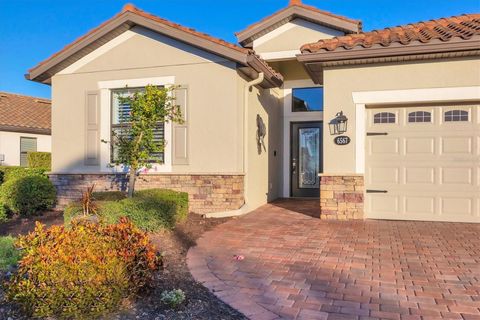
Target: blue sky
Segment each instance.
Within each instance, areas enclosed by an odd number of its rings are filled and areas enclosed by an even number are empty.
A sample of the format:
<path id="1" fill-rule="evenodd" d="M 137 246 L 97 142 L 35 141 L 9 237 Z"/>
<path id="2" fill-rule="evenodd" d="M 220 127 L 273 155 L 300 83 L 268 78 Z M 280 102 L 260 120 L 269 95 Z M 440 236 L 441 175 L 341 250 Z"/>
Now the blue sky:
<path id="1" fill-rule="evenodd" d="M 128 1 L 106 0 L 0 0 L 0 16 L 2 23 L 0 27 L 0 90 L 49 98 L 51 87 L 25 80 L 24 75 L 27 70 L 120 11 L 122 6 Z M 234 33 L 287 5 L 288 0 L 181 0 L 131 0 L 137 7 L 162 17 L 235 43 Z M 480 12 L 480 0 L 344 0 L 304 0 L 305 3 L 341 15 L 363 20 L 365 31 L 436 18 L 468 13 Z M 245 9 L 247 3 L 250 9 Z"/>

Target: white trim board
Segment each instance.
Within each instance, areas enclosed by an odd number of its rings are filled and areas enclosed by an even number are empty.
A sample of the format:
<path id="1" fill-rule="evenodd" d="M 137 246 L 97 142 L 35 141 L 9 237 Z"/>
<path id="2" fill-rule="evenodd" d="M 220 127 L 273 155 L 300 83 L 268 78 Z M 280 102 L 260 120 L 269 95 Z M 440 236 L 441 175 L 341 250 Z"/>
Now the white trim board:
<path id="1" fill-rule="evenodd" d="M 365 174 L 365 157 L 366 123 L 366 105 L 394 104 L 409 103 L 424 103 L 447 102 L 457 102 L 480 101 L 480 86 L 471 86 L 469 87 L 457 87 L 437 88 L 397 90 L 358 92 L 352 92 L 352 96 L 355 107 L 356 140 L 355 151 L 355 173 L 360 174 Z"/>
<path id="2" fill-rule="evenodd" d="M 100 91 L 100 99 L 101 113 L 100 117 L 101 121 L 100 132 L 101 140 L 110 141 L 111 137 L 111 90 L 115 89 L 119 89 L 127 87 L 144 87 L 148 85 L 165 86 L 175 85 L 175 76 L 169 76 L 167 77 L 159 77 L 149 78 L 131 79 L 104 81 L 98 82 L 98 88 Z M 152 168 L 152 174 L 157 173 L 165 173 L 172 172 L 172 122 L 165 123 L 165 137 L 164 164 L 154 164 Z M 119 172 L 125 171 L 119 167 L 110 168 L 110 144 L 102 143 L 100 147 L 100 153 L 101 171 L 106 173 Z"/>

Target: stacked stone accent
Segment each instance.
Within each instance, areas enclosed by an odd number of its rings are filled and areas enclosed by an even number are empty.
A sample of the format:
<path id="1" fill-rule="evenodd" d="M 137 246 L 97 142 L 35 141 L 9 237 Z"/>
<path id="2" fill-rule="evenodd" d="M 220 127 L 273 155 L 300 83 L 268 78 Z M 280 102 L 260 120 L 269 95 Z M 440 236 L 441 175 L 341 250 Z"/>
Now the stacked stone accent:
<path id="1" fill-rule="evenodd" d="M 191 212 L 202 214 L 226 211 L 239 209 L 244 203 L 244 191 L 243 193 L 244 176 L 236 174 L 217 174 L 213 175 L 205 174 L 145 174 L 138 177 L 136 184 L 136 190 L 158 188 L 186 192 L 189 194 L 189 208 Z M 50 179 L 57 188 L 57 193 L 58 209 L 63 208 L 72 201 L 78 200 L 87 187 L 95 183 L 95 191 L 116 191 L 120 190 L 125 191 L 127 188 L 127 176 L 123 174 L 50 174 Z"/>
<path id="2" fill-rule="evenodd" d="M 364 179 L 363 175 L 331 175 L 323 174 L 320 178 L 320 218 L 326 220 L 344 220 L 363 219 L 364 197 Z"/>

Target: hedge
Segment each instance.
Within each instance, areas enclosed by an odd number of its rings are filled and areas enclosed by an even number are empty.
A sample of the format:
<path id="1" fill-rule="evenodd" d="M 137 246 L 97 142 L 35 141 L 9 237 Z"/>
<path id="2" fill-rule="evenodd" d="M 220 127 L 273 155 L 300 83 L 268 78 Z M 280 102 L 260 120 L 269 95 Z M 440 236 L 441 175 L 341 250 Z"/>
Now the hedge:
<path id="1" fill-rule="evenodd" d="M 0 166 L 0 184 L 2 184 L 7 181 L 13 179 L 21 178 L 22 177 L 35 175 L 36 176 L 45 176 L 46 169 L 42 168 L 28 168 L 16 166 Z"/>
<path id="2" fill-rule="evenodd" d="M 55 204 L 56 198 L 56 189 L 48 178 L 48 177 L 36 175 L 29 176 L 25 176 L 13 179 L 9 179 L 0 186 L 0 204 L 4 205 L 9 210 L 7 211 L 26 216 L 35 215 L 42 211 L 52 209 Z"/>
<path id="3" fill-rule="evenodd" d="M 118 200 L 97 201 L 98 209 L 98 217 L 104 224 L 113 224 L 118 222 L 121 217 L 127 217 L 139 228 L 145 231 L 154 232 L 164 228 L 173 228 L 177 222 L 184 220 L 188 213 L 188 193 L 159 189 L 136 191 L 133 198 L 125 198 Z M 65 223 L 68 225 L 75 218 L 83 215 L 81 203 L 72 203 L 65 209 L 64 216 Z M 108 193 L 106 198 L 117 197 L 122 196 L 118 193 Z M 95 193 L 96 197 L 101 197 L 102 193 Z"/>
<path id="4" fill-rule="evenodd" d="M 27 156 L 28 167 L 33 168 L 40 168 L 49 171 L 51 170 L 51 153 L 47 152 L 29 152 L 28 151 Z"/>

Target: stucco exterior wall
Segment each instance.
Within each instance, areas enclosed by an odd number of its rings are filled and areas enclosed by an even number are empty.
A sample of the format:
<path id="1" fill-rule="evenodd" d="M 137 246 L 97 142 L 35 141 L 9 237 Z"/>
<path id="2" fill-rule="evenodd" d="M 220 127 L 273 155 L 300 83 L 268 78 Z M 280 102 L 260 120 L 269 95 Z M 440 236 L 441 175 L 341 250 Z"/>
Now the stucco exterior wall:
<path id="1" fill-rule="evenodd" d="M 84 166 L 85 138 L 85 96 L 87 91 L 99 90 L 99 82 L 119 80 L 164 77 L 174 77 L 175 85 L 184 85 L 188 87 L 189 115 L 189 165 L 172 166 L 172 172 L 193 173 L 242 173 L 242 151 L 238 141 L 242 125 L 237 86 L 241 80 L 237 73 L 234 63 L 171 39 L 136 27 L 126 35 L 124 41 L 113 46 L 107 51 L 98 56 L 83 58 L 74 70 L 59 73 L 52 78 L 52 89 L 53 173 L 80 173 L 105 171 L 104 167 L 88 167 Z M 101 119 L 101 126 L 110 126 L 109 120 Z M 101 109 L 111 107 L 102 102 Z M 107 109 L 106 114 L 111 114 Z"/>
<path id="2" fill-rule="evenodd" d="M 324 119 L 325 123 L 324 130 L 324 173 L 355 173 L 355 145 L 358 138 L 355 134 L 355 121 L 367 121 L 363 119 L 355 119 L 355 107 L 352 96 L 352 92 L 432 88 L 442 88 L 480 85 L 480 59 L 476 58 L 441 60 L 404 63 L 394 63 L 386 65 L 367 65 L 326 68 L 324 72 L 325 102 Z M 352 140 L 348 146 L 338 146 L 334 144 L 334 137 L 329 134 L 328 122 L 335 117 L 335 114 L 342 110 L 348 118 L 348 132 L 346 133 Z"/>
<path id="3" fill-rule="evenodd" d="M 0 131 L 0 154 L 5 155 L 5 160 L 1 165 L 12 166 L 20 166 L 20 138 L 24 137 L 37 138 L 37 151 L 42 152 L 51 152 L 51 136 L 47 135 L 43 135 L 23 133 Z"/>
<path id="4" fill-rule="evenodd" d="M 281 127 L 282 129 L 281 114 L 282 110 L 281 105 L 280 90 L 276 89 L 266 90 L 253 88 L 249 94 L 248 109 L 248 161 L 245 178 L 247 202 L 252 209 L 260 206 L 279 197 L 280 189 L 280 183 L 282 180 L 281 158 L 282 140 Z M 264 145 L 259 144 L 259 140 L 257 136 L 259 128 L 258 123 L 263 123 L 265 130 Z"/>
<path id="5" fill-rule="evenodd" d="M 336 36 L 344 35 L 343 32 L 326 27 L 301 19 L 296 19 L 270 32 L 254 41 L 253 47 L 257 53 L 274 52 L 296 50 L 300 50 L 301 45 L 318 41 L 322 39 L 332 38 Z"/>

